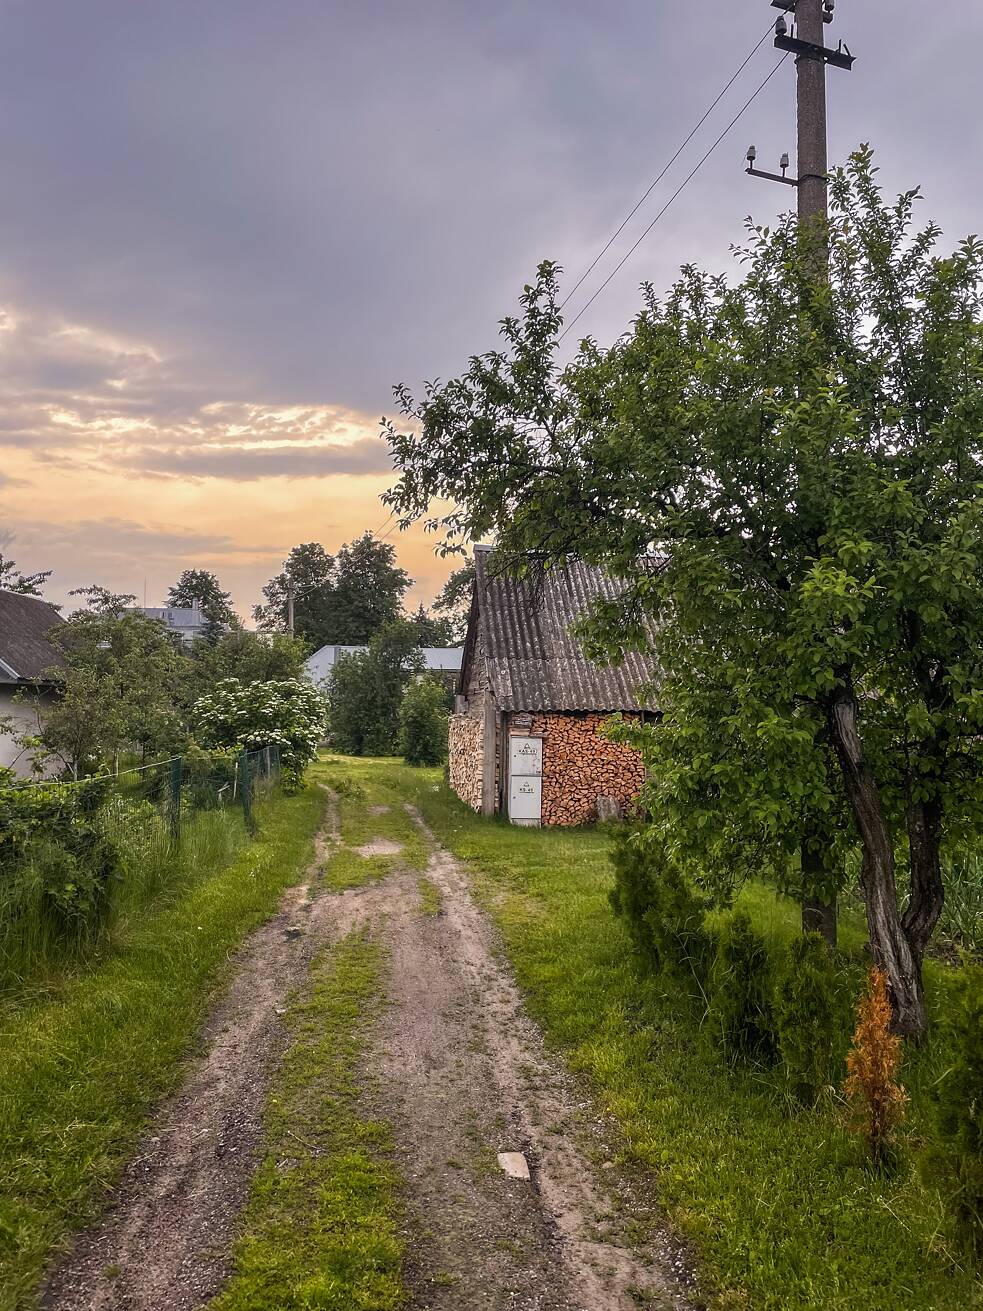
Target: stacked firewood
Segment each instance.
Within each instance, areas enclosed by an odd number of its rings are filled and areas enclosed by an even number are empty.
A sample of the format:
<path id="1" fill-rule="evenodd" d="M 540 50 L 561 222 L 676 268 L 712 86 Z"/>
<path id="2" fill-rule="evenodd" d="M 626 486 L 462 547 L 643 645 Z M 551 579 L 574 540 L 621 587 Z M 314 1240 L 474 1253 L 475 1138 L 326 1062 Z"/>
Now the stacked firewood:
<path id="1" fill-rule="evenodd" d="M 542 825 L 572 826 L 595 822 L 598 816 L 598 797 L 612 798 L 624 813 L 643 786 L 645 771 L 640 755 L 633 747 L 611 741 L 601 732 L 609 716 L 602 714 L 550 714 L 533 717 L 531 732 L 543 735 Z"/>
<path id="2" fill-rule="evenodd" d="M 451 716 L 449 720 L 448 759 L 450 784 L 455 793 L 474 810 L 480 811 L 482 804 L 483 720 L 462 714 Z"/>

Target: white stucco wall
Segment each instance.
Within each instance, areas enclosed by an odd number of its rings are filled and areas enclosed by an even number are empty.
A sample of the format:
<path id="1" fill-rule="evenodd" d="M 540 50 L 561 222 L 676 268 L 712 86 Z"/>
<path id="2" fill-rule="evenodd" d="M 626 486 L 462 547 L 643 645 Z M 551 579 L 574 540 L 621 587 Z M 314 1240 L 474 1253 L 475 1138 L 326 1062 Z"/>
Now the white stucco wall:
<path id="1" fill-rule="evenodd" d="M 37 732 L 37 721 L 32 704 L 17 704 L 14 699 L 17 689 L 10 685 L 0 685 L 0 719 L 8 718 L 12 720 L 15 733 Z M 20 774 L 26 776 L 30 774 L 29 762 L 10 734 L 0 731 L 0 766 L 12 767 Z M 50 694 L 42 693 L 42 703 L 50 698 Z"/>

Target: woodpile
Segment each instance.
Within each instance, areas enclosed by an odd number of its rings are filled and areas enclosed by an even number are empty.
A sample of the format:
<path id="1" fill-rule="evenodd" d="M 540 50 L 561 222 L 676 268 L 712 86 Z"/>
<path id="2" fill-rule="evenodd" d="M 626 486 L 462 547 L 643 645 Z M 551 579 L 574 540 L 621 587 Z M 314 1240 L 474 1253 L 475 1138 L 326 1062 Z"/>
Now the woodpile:
<path id="1" fill-rule="evenodd" d="M 449 716 L 448 760 L 450 785 L 457 795 L 471 808 L 480 812 L 482 805 L 483 755 L 483 723 L 481 719 L 462 714 Z"/>
<path id="2" fill-rule="evenodd" d="M 624 813 L 641 789 L 646 774 L 642 760 L 635 748 L 611 741 L 602 733 L 610 715 L 592 714 L 550 714 L 533 716 L 531 732 L 543 735 L 542 824 L 553 826 L 573 826 L 595 822 L 598 817 L 598 797 L 613 798 Z"/>

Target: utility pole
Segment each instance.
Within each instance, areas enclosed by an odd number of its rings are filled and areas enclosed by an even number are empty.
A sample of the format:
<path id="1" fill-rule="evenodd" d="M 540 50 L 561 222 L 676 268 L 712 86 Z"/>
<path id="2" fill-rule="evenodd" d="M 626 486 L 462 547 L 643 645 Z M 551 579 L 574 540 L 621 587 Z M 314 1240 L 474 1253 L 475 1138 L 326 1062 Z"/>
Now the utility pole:
<path id="1" fill-rule="evenodd" d="M 292 637 L 295 632 L 294 590 L 294 585 L 292 581 L 287 581 L 287 625 L 288 631 Z"/>
<path id="2" fill-rule="evenodd" d="M 825 225 L 828 218 L 828 164 L 826 64 L 850 71 L 855 59 L 841 41 L 835 50 L 824 45 L 824 27 L 833 21 L 836 0 L 772 0 L 773 7 L 782 10 L 775 27 L 775 47 L 796 55 L 797 85 L 797 177 L 787 178 L 788 156 L 782 155 L 780 175 L 756 169 L 756 147 L 750 146 L 747 156 L 748 174 L 797 187 L 799 237 L 815 245 L 816 277 L 826 280 L 829 275 L 829 254 Z M 825 871 L 818 845 L 824 840 L 821 833 L 806 834 L 801 844 L 802 908 L 802 930 L 819 932 L 833 948 L 837 942 L 837 910 L 835 897 L 828 902 L 820 894 Z M 793 29 L 790 35 L 787 14 L 793 15 Z"/>

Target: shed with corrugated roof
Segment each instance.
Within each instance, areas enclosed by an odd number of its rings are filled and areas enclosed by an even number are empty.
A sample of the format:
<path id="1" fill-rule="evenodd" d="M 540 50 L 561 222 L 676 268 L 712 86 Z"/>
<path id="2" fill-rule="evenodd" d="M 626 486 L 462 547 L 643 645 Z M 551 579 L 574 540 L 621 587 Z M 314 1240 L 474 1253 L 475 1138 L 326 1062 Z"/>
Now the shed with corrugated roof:
<path id="1" fill-rule="evenodd" d="M 587 657 L 575 630 L 597 602 L 616 600 L 623 586 L 602 569 L 573 558 L 547 569 L 527 570 L 522 578 L 500 566 L 490 547 L 475 549 L 475 580 L 455 710 L 450 723 L 449 753 L 451 785 L 468 804 L 486 814 L 503 813 L 519 824 L 583 824 L 613 810 L 627 810 L 639 790 L 645 774 L 641 759 L 633 747 L 611 741 L 604 730 L 613 714 L 636 719 L 656 712 L 650 693 L 657 672 L 654 650 L 629 653 L 619 664 L 601 665 Z"/>

